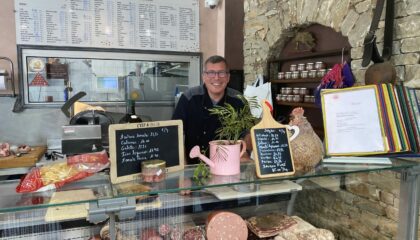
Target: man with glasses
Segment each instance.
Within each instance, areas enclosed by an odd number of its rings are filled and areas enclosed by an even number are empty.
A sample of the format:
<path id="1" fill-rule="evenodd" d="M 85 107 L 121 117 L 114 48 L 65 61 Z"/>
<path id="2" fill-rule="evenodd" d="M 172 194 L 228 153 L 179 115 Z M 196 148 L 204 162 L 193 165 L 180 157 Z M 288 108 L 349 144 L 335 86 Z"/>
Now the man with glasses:
<path id="1" fill-rule="evenodd" d="M 216 130 L 222 126 L 216 115 L 210 115 L 208 109 L 212 108 L 217 105 L 222 106 L 226 103 L 230 104 L 239 111 L 244 105 L 240 99 L 236 97 L 240 92 L 227 87 L 230 77 L 228 65 L 226 61 L 223 57 L 215 55 L 207 59 L 204 64 L 204 68 L 202 76 L 204 84 L 191 88 L 181 96 L 171 119 L 181 119 L 183 123 L 185 138 L 185 149 L 187 157 L 187 164 L 192 164 L 200 162 L 196 159 L 190 159 L 188 155 L 190 151 L 195 145 L 199 145 L 201 150 L 207 150 L 209 141 L 216 140 Z"/>

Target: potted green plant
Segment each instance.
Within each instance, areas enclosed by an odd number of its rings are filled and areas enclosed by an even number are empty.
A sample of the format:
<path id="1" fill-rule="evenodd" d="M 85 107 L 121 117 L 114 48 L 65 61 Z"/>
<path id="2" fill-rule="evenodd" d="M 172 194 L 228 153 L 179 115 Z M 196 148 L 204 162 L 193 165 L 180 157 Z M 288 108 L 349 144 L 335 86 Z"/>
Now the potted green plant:
<path id="1" fill-rule="evenodd" d="M 209 154 L 210 159 L 200 153 L 199 146 L 195 146 L 190 153 L 190 157 L 193 158 L 198 157 L 210 166 L 210 173 L 217 175 L 234 175 L 240 173 L 240 158 L 246 150 L 246 146 L 244 141 L 240 139 L 243 134 L 253 126 L 255 125 L 258 119 L 251 114 L 250 105 L 254 106 L 258 106 L 257 102 L 254 98 L 248 101 L 242 96 L 237 96 L 244 102 L 244 107 L 238 110 L 229 104 L 225 104 L 225 106 L 217 106 L 209 110 L 211 115 L 216 115 L 219 119 L 222 126 L 216 132 L 219 139 L 209 142 L 210 156 Z"/>

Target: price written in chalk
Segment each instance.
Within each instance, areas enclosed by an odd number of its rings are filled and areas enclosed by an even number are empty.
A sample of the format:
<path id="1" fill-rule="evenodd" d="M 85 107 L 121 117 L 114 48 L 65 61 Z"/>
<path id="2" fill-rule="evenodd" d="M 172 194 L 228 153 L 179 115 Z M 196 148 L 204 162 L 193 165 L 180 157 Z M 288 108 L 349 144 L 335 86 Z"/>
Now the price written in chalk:
<path id="1" fill-rule="evenodd" d="M 155 142 L 154 139 L 155 138 L 165 137 L 169 132 L 168 128 L 160 128 L 155 131 L 136 133 L 124 132 L 120 134 L 119 139 L 121 162 L 122 163 L 140 161 L 151 159 L 156 159 L 160 158 L 160 147 L 153 144 Z"/>
<path id="2" fill-rule="evenodd" d="M 289 145 L 287 137 L 287 133 L 285 128 L 266 128 L 262 129 L 256 129 L 254 132 L 255 141 L 257 146 L 258 161 L 259 167 L 261 174 L 271 174 L 288 172 L 293 171 L 293 167 L 291 163 L 291 159 Z"/>
<path id="3" fill-rule="evenodd" d="M 109 148 L 111 165 L 110 170 L 111 182 L 115 184 L 126 181 L 137 180 L 141 171 L 141 164 L 143 161 L 160 159 L 166 162 L 166 171 L 175 171 L 183 169 L 184 156 L 183 145 L 183 129 L 181 120 L 164 121 L 148 122 L 125 124 L 116 124 L 110 125 L 109 130 L 110 143 Z"/>

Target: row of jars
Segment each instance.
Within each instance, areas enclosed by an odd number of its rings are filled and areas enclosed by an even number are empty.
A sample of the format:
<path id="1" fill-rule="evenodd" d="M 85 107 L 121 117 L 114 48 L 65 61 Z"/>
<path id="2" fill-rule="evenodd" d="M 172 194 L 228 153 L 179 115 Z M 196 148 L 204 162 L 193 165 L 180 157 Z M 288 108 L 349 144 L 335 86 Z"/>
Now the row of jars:
<path id="1" fill-rule="evenodd" d="M 290 79 L 307 78 L 311 78 L 322 77 L 326 74 L 327 70 L 326 69 L 322 69 L 316 70 L 314 69 L 309 71 L 305 70 L 301 71 L 285 72 L 279 72 L 278 75 L 278 79 L 282 80 L 283 79 Z"/>
<path id="2" fill-rule="evenodd" d="M 290 72 L 299 71 L 301 71 L 308 70 L 306 71 L 315 70 L 325 69 L 326 68 L 326 64 L 324 62 L 318 61 L 320 62 L 315 62 L 315 64 L 310 62 L 305 64 L 305 63 L 294 64 L 290 65 Z"/>
<path id="3" fill-rule="evenodd" d="M 315 98 L 314 96 L 306 95 L 293 95 L 281 94 L 277 94 L 276 99 L 277 101 L 286 102 L 295 102 L 297 103 L 302 102 L 313 103 L 315 102 Z"/>
<path id="4" fill-rule="evenodd" d="M 292 94 L 299 95 L 305 95 L 309 94 L 309 89 L 305 88 L 300 88 L 294 87 L 296 88 L 286 87 L 282 87 L 280 90 L 280 94 L 283 95 L 288 95 Z"/>

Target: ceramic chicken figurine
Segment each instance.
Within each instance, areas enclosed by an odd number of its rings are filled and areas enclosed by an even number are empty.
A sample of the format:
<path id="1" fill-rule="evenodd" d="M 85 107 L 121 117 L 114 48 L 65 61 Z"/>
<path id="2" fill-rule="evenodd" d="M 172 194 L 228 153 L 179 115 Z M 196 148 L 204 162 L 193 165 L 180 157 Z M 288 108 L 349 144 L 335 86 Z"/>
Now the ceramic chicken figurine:
<path id="1" fill-rule="evenodd" d="M 291 114 L 291 119 L 288 125 L 294 126 L 298 126 L 300 131 L 298 136 L 294 140 L 290 142 L 292 152 L 296 171 L 309 171 L 322 159 L 324 155 L 324 151 L 323 144 L 321 140 L 314 131 L 312 127 L 305 117 L 303 108 L 294 108 Z"/>

